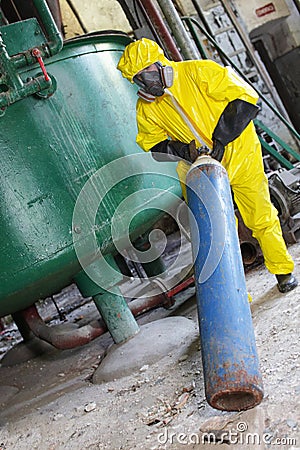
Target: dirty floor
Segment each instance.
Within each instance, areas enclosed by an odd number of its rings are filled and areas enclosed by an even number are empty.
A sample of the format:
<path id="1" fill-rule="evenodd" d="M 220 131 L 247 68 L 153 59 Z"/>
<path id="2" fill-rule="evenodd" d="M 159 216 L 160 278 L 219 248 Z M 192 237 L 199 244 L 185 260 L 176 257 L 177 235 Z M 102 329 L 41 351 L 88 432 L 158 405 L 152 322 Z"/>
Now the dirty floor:
<path id="1" fill-rule="evenodd" d="M 190 331 L 182 341 L 176 334 L 176 330 L 170 332 L 169 340 L 175 342 L 160 359 L 149 362 L 146 355 L 156 343 L 155 335 L 143 349 L 140 362 L 130 373 L 122 377 L 122 369 L 112 380 L 102 381 L 96 375 L 102 360 L 114 347 L 110 335 L 106 333 L 89 344 L 74 350 L 58 351 L 47 345 L 45 353 L 29 361 L 10 367 L 0 367 L 0 394 L 1 402 L 0 425 L 0 450 L 25 450 L 138 449 L 203 449 L 215 447 L 242 449 L 300 449 L 300 368 L 299 329 L 300 287 L 285 295 L 278 293 L 273 276 L 261 265 L 246 274 L 247 287 L 253 298 L 251 309 L 265 391 L 264 399 L 260 405 L 246 412 L 230 413 L 213 410 L 205 400 L 198 332 L 197 311 L 193 287 L 178 295 L 176 303 L 169 311 L 161 308 L 142 316 L 137 320 L 142 328 L 158 320 L 185 318 L 191 326 Z M 93 303 L 89 303 L 69 316 L 69 321 L 78 323 L 85 317 L 95 314 Z M 300 280 L 300 244 L 295 244 L 289 248 L 296 265 L 295 273 Z M 184 323 L 179 320 L 178 330 L 184 328 Z M 2 333 L 2 344 L 6 337 Z"/>

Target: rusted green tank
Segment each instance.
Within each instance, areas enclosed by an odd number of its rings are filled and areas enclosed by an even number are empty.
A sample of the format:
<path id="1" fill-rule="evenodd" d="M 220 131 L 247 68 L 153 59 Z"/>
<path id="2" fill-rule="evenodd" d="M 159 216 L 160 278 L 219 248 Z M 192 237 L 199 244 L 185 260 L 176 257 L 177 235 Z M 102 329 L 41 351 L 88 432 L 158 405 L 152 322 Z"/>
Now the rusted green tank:
<path id="1" fill-rule="evenodd" d="M 71 283 L 81 268 L 74 250 L 72 220 L 76 200 L 84 185 L 98 169 L 123 156 L 142 153 L 135 143 L 136 130 L 135 116 L 136 92 L 116 69 L 116 65 L 129 39 L 124 33 L 98 33 L 67 41 L 60 53 L 46 61 L 47 72 L 56 79 L 57 89 L 48 99 L 47 94 L 30 96 L 9 106 L 0 118 L 0 153 L 1 157 L 0 212 L 1 241 L 0 246 L 0 316 L 16 312 L 31 305 L 39 299 L 52 295 Z M 111 219 L 120 202 L 135 192 L 141 192 L 140 201 L 150 206 L 132 221 L 130 234 L 133 240 L 152 226 L 159 216 L 164 206 L 164 190 L 180 196 L 180 187 L 176 177 L 174 164 L 162 164 L 165 175 L 154 175 L 156 164 L 149 156 L 143 163 L 137 162 L 139 171 L 144 170 L 145 174 L 125 179 L 110 189 L 99 208 L 96 221 L 96 234 L 98 243 L 103 254 L 113 254 L 115 250 L 111 236 Z M 158 203 L 147 190 L 155 187 L 163 190 Z M 40 69 L 23 69 L 22 78 L 26 79 L 35 76 Z M 119 222 L 121 230 L 127 228 L 127 217 L 122 215 Z M 119 160 L 120 178 L 128 168 Z M 171 200 L 166 196 L 165 205 Z"/>

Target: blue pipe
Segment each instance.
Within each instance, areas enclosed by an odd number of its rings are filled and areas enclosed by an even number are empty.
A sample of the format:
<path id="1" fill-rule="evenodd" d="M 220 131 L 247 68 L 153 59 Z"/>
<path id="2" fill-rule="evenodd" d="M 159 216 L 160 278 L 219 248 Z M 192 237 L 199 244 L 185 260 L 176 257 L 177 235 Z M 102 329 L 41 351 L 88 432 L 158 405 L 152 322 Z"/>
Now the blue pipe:
<path id="1" fill-rule="evenodd" d="M 243 266 L 235 220 L 231 191 L 226 171 L 220 163 L 208 156 L 200 156 L 191 167 L 186 178 L 188 204 L 189 208 L 197 303 L 206 397 L 209 404 L 216 409 L 231 411 L 246 410 L 259 404 L 263 397 L 263 386 L 260 372 L 253 326 L 247 292 Z"/>

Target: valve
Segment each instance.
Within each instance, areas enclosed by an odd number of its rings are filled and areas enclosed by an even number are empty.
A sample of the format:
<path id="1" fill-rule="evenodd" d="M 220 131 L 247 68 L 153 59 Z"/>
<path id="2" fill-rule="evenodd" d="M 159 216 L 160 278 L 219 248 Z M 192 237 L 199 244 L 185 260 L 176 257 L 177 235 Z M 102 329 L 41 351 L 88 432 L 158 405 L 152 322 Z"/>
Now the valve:
<path id="1" fill-rule="evenodd" d="M 48 74 L 45 67 L 41 54 L 40 50 L 38 48 L 34 48 L 31 53 L 37 60 L 39 64 L 44 75 L 45 81 L 49 82 L 51 79 Z"/>

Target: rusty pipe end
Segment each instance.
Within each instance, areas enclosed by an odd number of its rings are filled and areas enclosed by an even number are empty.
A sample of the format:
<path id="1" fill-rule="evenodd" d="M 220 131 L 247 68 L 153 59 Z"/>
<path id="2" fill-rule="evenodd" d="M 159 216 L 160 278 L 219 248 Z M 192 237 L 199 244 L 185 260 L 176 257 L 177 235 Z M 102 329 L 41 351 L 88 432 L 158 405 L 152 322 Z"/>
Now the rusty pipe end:
<path id="1" fill-rule="evenodd" d="M 248 241 L 243 241 L 245 242 L 241 242 L 240 247 L 243 263 L 246 265 L 250 265 L 254 263 L 257 257 L 257 251 L 256 246 L 252 243 Z"/>
<path id="2" fill-rule="evenodd" d="M 241 411 L 251 409 L 260 404 L 263 398 L 263 390 L 260 386 L 255 386 L 251 388 L 233 388 L 226 390 L 220 391 L 211 396 L 208 402 L 213 408 L 224 411 Z"/>

